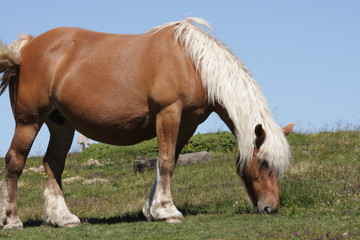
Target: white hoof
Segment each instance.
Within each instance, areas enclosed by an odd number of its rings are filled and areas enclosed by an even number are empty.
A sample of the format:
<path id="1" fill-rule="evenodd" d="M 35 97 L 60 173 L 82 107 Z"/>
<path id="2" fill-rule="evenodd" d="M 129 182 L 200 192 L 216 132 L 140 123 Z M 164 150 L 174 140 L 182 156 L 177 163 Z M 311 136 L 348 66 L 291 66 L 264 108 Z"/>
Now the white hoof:
<path id="1" fill-rule="evenodd" d="M 172 218 L 168 218 L 167 220 L 166 218 L 166 222 L 169 223 L 183 223 L 183 219 Z"/>
<path id="2" fill-rule="evenodd" d="M 160 207 L 153 207 L 154 205 L 150 208 L 150 212 L 152 217 L 156 220 L 164 220 L 170 223 L 181 222 L 183 222 L 182 221 L 184 217 L 183 216 L 177 209 L 173 204 L 169 204 L 171 205 Z"/>
<path id="3" fill-rule="evenodd" d="M 6 224 L 3 228 L 4 230 L 9 229 L 21 229 L 23 228 L 23 224 L 19 218 L 18 217 L 14 219 L 8 218 L 7 217 Z"/>
<path id="4" fill-rule="evenodd" d="M 79 218 L 77 216 L 70 213 L 71 214 L 65 215 L 67 216 L 62 216 L 55 218 L 51 219 L 50 217 L 47 217 L 45 221 L 46 224 L 52 225 L 60 227 L 67 227 L 72 228 L 70 227 L 75 227 L 81 224 L 81 222 Z"/>

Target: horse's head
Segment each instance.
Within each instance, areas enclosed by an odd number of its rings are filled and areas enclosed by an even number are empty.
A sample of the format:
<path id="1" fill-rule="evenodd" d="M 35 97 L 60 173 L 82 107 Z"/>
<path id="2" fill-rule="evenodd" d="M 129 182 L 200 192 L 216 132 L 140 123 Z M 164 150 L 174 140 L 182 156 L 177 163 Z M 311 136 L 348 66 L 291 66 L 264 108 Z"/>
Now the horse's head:
<path id="1" fill-rule="evenodd" d="M 238 168 L 238 173 L 241 177 L 244 182 L 249 196 L 254 206 L 258 208 L 259 213 L 271 213 L 277 211 L 280 206 L 279 192 L 280 194 L 279 178 L 278 174 L 271 170 L 269 164 L 266 159 L 262 159 L 258 157 L 258 154 L 262 145 L 266 139 L 266 135 L 265 131 L 260 124 L 255 127 L 255 133 L 256 137 L 254 149 L 251 162 L 248 166 L 243 167 L 242 169 Z M 283 130 L 286 137 L 292 130 L 293 124 L 288 124 Z"/>

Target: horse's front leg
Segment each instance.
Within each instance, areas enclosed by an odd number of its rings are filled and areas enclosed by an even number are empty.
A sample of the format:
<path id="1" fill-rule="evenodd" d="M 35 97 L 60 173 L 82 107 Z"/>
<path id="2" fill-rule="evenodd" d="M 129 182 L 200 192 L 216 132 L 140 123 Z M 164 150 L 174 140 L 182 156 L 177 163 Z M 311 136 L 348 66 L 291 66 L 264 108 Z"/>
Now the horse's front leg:
<path id="1" fill-rule="evenodd" d="M 171 193 L 170 186 L 171 177 L 175 167 L 175 158 L 176 144 L 181 116 L 181 104 L 175 103 L 163 109 L 157 116 L 156 121 L 156 127 L 159 149 L 159 154 L 157 163 L 156 174 L 154 182 L 147 200 L 143 209 L 144 214 L 148 220 L 165 220 L 168 222 L 182 222 L 183 216 L 174 205 Z"/>

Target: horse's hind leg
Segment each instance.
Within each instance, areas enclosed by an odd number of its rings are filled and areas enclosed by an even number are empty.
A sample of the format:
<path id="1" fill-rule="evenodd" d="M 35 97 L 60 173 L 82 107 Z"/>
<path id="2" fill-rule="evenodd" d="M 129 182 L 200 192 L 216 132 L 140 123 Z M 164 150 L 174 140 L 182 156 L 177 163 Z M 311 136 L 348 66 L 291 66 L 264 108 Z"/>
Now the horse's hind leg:
<path id="1" fill-rule="evenodd" d="M 66 156 L 71 146 L 74 134 L 74 130 L 60 114 L 56 109 L 46 122 L 50 132 L 50 138 L 49 145 L 43 160 L 45 172 L 46 172 L 46 185 L 44 193 L 45 201 L 45 223 L 61 227 L 72 227 L 80 224 L 80 219 L 69 211 L 65 202 L 62 190 L 61 177 L 64 169 Z"/>
<path id="2" fill-rule="evenodd" d="M 17 124 L 15 130 L 11 145 L 7 153 L 5 158 L 6 164 L 6 174 L 4 178 L 2 195 L 3 198 L 0 202 L 0 226 L 4 226 L 4 229 L 17 228 L 21 228 L 24 226 L 18 216 L 17 210 L 16 197 L 18 184 L 18 180 L 24 168 L 26 159 L 31 147 L 34 140 L 40 127 L 38 124 L 25 125 L 23 124 Z"/>

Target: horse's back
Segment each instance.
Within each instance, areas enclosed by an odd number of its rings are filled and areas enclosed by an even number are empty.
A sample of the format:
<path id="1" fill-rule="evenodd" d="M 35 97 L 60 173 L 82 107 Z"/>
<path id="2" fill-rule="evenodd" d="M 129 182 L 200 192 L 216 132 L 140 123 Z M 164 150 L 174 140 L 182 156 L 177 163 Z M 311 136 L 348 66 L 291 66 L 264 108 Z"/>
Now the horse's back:
<path id="1" fill-rule="evenodd" d="M 50 84 L 52 94 L 59 92 L 64 88 L 68 88 L 68 84 L 73 86 L 85 88 L 91 87 L 94 91 L 98 91 L 105 86 L 111 92 L 127 88 L 125 94 L 129 93 L 129 88 L 148 90 L 148 94 L 156 90 L 156 79 L 165 78 L 168 83 L 184 74 L 186 78 L 190 78 L 193 71 L 181 49 L 175 47 L 171 30 L 156 34 L 151 33 L 135 35 L 128 35 L 101 33 L 79 28 L 62 27 L 51 30 L 31 40 L 22 50 L 22 71 L 29 76 L 25 81 L 42 81 L 42 86 Z M 172 86 L 171 90 L 175 90 Z"/>

